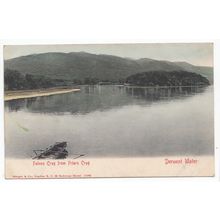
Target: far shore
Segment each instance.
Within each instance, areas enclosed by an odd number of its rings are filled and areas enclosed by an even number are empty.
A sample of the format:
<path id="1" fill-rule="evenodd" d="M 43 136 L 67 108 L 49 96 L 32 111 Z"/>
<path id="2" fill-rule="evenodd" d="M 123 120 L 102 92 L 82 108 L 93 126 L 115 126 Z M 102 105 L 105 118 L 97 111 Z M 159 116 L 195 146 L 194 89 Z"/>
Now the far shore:
<path id="1" fill-rule="evenodd" d="M 39 89 L 33 90 L 23 90 L 9 91 L 5 91 L 4 98 L 5 101 L 15 100 L 18 99 L 31 98 L 43 96 L 49 96 L 54 95 L 68 93 L 81 91 L 80 90 L 79 88 L 60 88 L 56 87 L 58 88 Z"/>

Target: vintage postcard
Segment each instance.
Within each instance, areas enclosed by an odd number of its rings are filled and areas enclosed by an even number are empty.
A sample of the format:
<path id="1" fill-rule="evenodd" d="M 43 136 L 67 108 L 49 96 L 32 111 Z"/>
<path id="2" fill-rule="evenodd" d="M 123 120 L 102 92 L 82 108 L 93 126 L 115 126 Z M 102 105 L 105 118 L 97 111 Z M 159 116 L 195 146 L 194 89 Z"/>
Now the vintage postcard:
<path id="1" fill-rule="evenodd" d="M 213 43 L 147 43 L 145 44 L 94 44 L 52 45 L 4 45 L 4 54 L 5 156 L 5 177 L 9 179 L 44 178 L 81 178 L 104 177 L 160 177 L 193 176 L 214 176 L 214 142 L 213 47 Z"/>

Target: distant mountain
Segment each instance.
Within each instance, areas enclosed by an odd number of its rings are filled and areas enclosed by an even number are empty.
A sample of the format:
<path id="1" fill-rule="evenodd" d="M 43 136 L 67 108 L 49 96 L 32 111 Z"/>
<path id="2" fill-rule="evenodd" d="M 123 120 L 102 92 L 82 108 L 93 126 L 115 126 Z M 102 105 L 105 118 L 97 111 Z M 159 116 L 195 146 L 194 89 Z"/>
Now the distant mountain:
<path id="1" fill-rule="evenodd" d="M 82 52 L 74 52 L 70 53 L 50 53 L 36 54 L 5 60 L 4 65 L 4 69 L 9 69 L 16 70 L 24 74 L 29 74 L 47 77 L 52 79 L 73 80 L 78 80 L 82 81 L 86 79 L 97 79 L 100 81 L 107 81 L 116 82 L 125 80 L 128 76 L 141 72 L 154 71 L 186 71 L 198 73 L 208 78 L 211 84 L 213 81 L 213 68 L 209 67 L 194 66 L 188 63 L 180 62 L 176 62 L 162 61 L 145 58 L 139 59 L 137 60 L 108 55 L 99 55 Z"/>
<path id="2" fill-rule="evenodd" d="M 138 62 L 144 67 L 145 71 L 162 71 L 160 70 L 169 71 L 185 71 L 197 73 L 202 75 L 208 79 L 211 84 L 213 84 L 213 69 L 212 67 L 198 66 L 193 65 L 186 62 L 177 62 L 163 61 L 147 59 L 143 58 L 144 59 L 140 59 L 136 62 Z"/>
<path id="3" fill-rule="evenodd" d="M 198 73 L 204 76 L 208 79 L 211 84 L 213 84 L 213 68 L 204 66 L 195 66 L 186 62 L 174 62 L 179 66 L 183 68 L 183 69 L 187 71 L 192 72 Z"/>

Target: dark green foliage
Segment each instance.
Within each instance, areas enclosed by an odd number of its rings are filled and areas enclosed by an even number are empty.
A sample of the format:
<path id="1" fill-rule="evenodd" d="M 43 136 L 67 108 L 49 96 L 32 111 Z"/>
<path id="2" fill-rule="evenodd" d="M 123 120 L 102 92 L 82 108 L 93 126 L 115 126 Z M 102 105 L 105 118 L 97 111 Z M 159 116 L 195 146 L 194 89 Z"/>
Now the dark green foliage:
<path id="1" fill-rule="evenodd" d="M 30 74 L 26 74 L 25 76 L 27 84 L 26 88 L 30 89 L 47 88 L 54 86 L 54 84 L 50 79 L 43 76 L 35 76 Z"/>
<path id="2" fill-rule="evenodd" d="M 5 90 L 17 90 L 34 89 L 47 88 L 52 87 L 55 85 L 50 79 L 43 76 L 36 76 L 29 74 L 22 74 L 19 72 L 15 70 L 6 69 L 4 73 L 4 76 Z"/>
<path id="3" fill-rule="evenodd" d="M 94 85 L 98 83 L 100 82 L 98 81 L 101 81 L 96 78 L 92 78 L 86 77 L 84 80 L 84 84 L 89 85 Z"/>
<path id="4" fill-rule="evenodd" d="M 182 71 L 170 71 L 172 72 L 164 71 L 149 71 L 151 72 L 147 72 L 135 74 L 130 76 L 126 79 L 126 83 L 133 85 L 142 86 L 192 86 L 205 85 L 209 85 L 209 81 L 204 77 L 198 74 L 190 72 Z"/>
<path id="5" fill-rule="evenodd" d="M 4 73 L 4 79 L 5 89 L 8 90 L 15 90 L 24 89 L 26 86 L 26 80 L 24 76 L 25 75 L 23 75 L 19 72 L 15 70 L 12 70 L 6 69 Z"/>

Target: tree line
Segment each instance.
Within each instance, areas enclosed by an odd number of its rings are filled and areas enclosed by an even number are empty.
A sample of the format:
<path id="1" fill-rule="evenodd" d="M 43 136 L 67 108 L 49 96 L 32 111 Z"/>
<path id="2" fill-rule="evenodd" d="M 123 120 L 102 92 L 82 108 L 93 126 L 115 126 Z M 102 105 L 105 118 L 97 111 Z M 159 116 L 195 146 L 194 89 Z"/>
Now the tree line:
<path id="1" fill-rule="evenodd" d="M 6 69 L 4 72 L 4 76 L 5 90 L 22 90 L 47 88 L 61 86 L 83 85 L 87 85 L 106 84 L 116 84 L 120 83 L 121 84 L 125 82 L 126 81 L 122 79 L 113 81 L 111 80 L 104 80 L 104 81 L 97 78 L 87 77 L 81 80 L 79 79 L 68 80 L 62 79 L 51 79 L 51 78 L 40 75 L 26 74 L 20 73 L 19 71 L 10 69 Z"/>
<path id="2" fill-rule="evenodd" d="M 53 87 L 54 85 L 54 84 L 50 79 L 43 76 L 37 76 L 30 74 L 23 74 L 15 70 L 7 69 L 4 72 L 4 78 L 5 90 L 20 90 L 33 89 L 46 88 Z"/>
<path id="3" fill-rule="evenodd" d="M 204 77 L 199 74 L 191 72 L 183 71 L 169 71 L 171 72 L 165 71 L 150 71 L 148 72 L 138 73 L 130 76 L 126 78 L 126 83 L 133 85 L 142 86 L 193 86 L 204 85 L 208 85 L 210 84 L 207 78 Z"/>

